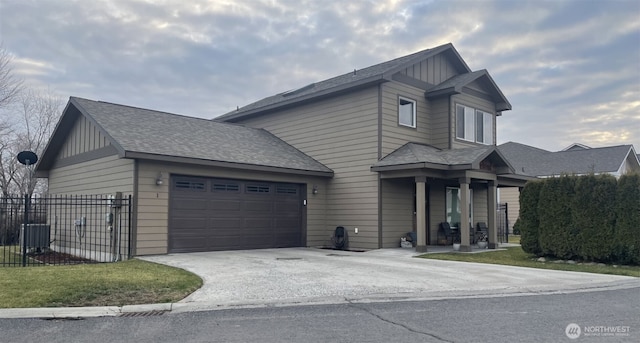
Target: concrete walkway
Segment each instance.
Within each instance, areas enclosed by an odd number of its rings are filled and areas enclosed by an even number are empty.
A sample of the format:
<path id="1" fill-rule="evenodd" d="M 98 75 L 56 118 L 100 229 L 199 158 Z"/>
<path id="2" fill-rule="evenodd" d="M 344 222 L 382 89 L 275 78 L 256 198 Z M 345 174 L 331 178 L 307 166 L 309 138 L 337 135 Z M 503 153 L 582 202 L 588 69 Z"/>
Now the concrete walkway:
<path id="1" fill-rule="evenodd" d="M 202 277 L 204 281 L 203 287 L 178 303 L 119 307 L 46 309 L 12 309 L 0 310 L 0 318 L 14 317 L 79 317 L 117 315 L 126 312 L 165 311 L 180 312 L 231 308 L 384 301 L 400 300 L 514 296 L 519 295 L 565 293 L 640 287 L 640 279 L 631 277 L 525 268 L 506 266 L 411 258 L 417 254 L 411 249 L 384 249 L 365 252 L 351 252 L 306 248 L 274 249 L 178 254 L 150 256 L 141 259 L 186 269 Z"/>

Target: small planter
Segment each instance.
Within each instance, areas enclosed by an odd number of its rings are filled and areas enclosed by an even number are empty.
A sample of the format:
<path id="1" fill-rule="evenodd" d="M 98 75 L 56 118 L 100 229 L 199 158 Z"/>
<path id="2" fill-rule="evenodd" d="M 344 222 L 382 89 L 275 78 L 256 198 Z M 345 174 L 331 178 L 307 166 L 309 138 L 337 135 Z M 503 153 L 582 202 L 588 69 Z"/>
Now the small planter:
<path id="1" fill-rule="evenodd" d="M 477 244 L 478 248 L 481 249 L 486 249 L 488 245 L 488 242 L 484 241 L 478 241 Z"/>
<path id="2" fill-rule="evenodd" d="M 461 244 L 459 243 L 453 243 L 453 250 L 455 251 L 459 251 L 460 249 Z"/>

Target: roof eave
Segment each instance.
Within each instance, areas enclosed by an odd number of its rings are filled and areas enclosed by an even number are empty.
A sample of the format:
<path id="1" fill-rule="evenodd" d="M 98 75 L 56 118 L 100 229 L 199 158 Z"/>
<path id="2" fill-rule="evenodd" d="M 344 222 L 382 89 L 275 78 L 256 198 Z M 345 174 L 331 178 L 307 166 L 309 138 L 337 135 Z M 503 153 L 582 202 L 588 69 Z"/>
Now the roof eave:
<path id="1" fill-rule="evenodd" d="M 461 89 L 456 87 L 451 86 L 453 87 L 450 87 L 434 91 L 429 91 L 425 92 L 425 98 L 428 99 L 432 99 L 440 97 L 453 95 L 461 93 Z"/>
<path id="2" fill-rule="evenodd" d="M 209 160 L 194 158 L 175 156 L 155 154 L 131 151 L 125 151 L 124 158 L 149 160 L 167 162 L 190 164 L 214 167 L 218 167 L 268 172 L 281 173 L 299 175 L 325 177 L 330 178 L 334 176 L 334 172 L 329 169 L 328 171 L 312 170 L 305 170 L 272 166 L 258 165 L 243 163 Z"/>
<path id="3" fill-rule="evenodd" d="M 483 76 L 487 78 L 487 79 L 491 84 L 494 89 L 502 100 L 502 102 L 497 102 L 496 105 L 496 110 L 501 111 L 511 110 L 512 106 L 506 97 L 497 85 L 491 76 L 485 68 L 483 75 L 481 77 Z M 500 108 L 497 107 L 500 106 Z"/>
<path id="4" fill-rule="evenodd" d="M 370 169 L 373 172 L 396 171 L 400 170 L 419 169 L 428 169 L 445 170 L 449 170 L 449 165 L 431 163 L 427 162 L 416 162 L 414 163 L 396 164 L 392 165 L 376 166 L 371 166 Z"/>

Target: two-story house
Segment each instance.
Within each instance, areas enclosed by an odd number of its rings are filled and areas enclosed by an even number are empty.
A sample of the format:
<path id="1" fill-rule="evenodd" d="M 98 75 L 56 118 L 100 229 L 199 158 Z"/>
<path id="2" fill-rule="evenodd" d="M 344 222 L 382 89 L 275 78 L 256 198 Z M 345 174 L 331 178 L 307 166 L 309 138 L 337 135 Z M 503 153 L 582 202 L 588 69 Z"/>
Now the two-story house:
<path id="1" fill-rule="evenodd" d="M 401 236 L 412 230 L 417 233 L 417 250 L 424 251 L 427 245 L 438 243 L 439 224 L 446 221 L 461 228 L 462 250 L 471 250 L 469 229 L 478 222 L 488 223 L 490 247 L 496 247 L 496 196 L 498 186 L 522 186 L 529 177 L 517 174 L 495 145 L 497 118 L 512 107 L 486 70 L 472 71 L 450 43 L 262 99 L 210 121 L 72 97 L 37 168 L 40 177 L 48 177 L 51 194 L 86 192 L 105 193 L 120 191 L 134 195 L 134 250 L 137 255 L 177 252 L 294 246 L 328 246 L 336 226 L 348 228 L 350 249 L 397 247 Z"/>

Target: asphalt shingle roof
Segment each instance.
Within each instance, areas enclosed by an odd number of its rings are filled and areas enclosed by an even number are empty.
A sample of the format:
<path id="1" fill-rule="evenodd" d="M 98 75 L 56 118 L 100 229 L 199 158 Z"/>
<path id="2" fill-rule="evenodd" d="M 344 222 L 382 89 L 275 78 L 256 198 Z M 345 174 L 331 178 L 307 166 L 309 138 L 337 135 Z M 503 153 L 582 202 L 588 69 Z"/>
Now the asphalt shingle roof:
<path id="1" fill-rule="evenodd" d="M 429 89 L 428 88 L 428 92 L 433 92 L 449 88 L 453 88 L 461 86 L 466 85 L 471 82 L 478 78 L 478 77 L 487 74 L 486 70 L 480 70 L 474 72 L 457 75 Z"/>
<path id="2" fill-rule="evenodd" d="M 427 145 L 416 143 L 407 143 L 377 162 L 373 167 L 377 167 L 401 165 L 408 165 L 418 163 L 426 163 L 437 164 L 445 166 L 450 166 L 471 164 L 477 161 L 481 157 L 486 155 L 495 148 L 492 146 L 482 146 L 460 149 L 443 150 Z"/>
<path id="3" fill-rule="evenodd" d="M 427 49 L 405 56 L 358 70 L 349 72 L 326 80 L 310 84 L 300 88 L 270 96 L 215 118 L 215 120 L 226 120 L 233 116 L 240 115 L 258 109 L 294 100 L 326 91 L 339 87 L 357 83 L 373 77 L 382 77 L 384 73 L 395 69 L 420 58 L 425 58 L 431 54 L 446 50 L 453 47 L 450 43 L 430 49 Z"/>
<path id="4" fill-rule="evenodd" d="M 513 142 L 501 144 L 498 148 L 505 158 L 507 158 L 514 168 L 517 174 L 532 176 L 548 176 L 566 174 L 611 173 L 617 172 L 625 159 L 628 155 L 632 145 L 623 145 L 599 148 L 579 149 L 573 149 L 565 151 L 552 152 L 522 144 Z"/>
<path id="5" fill-rule="evenodd" d="M 72 97 L 70 101 L 86 114 L 95 120 L 100 127 L 108 133 L 125 151 L 156 155 L 171 156 L 212 161 L 216 161 L 308 171 L 332 173 L 332 170 L 263 129 L 257 129 L 236 125 L 139 108 Z"/>

